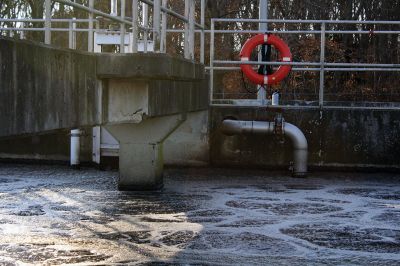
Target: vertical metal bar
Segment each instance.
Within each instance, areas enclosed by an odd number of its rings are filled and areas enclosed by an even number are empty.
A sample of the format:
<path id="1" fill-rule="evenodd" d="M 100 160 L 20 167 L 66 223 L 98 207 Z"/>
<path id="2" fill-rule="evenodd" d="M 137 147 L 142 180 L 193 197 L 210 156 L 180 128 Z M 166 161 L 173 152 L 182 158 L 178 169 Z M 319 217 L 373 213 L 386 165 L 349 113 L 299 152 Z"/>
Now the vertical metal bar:
<path id="1" fill-rule="evenodd" d="M 167 22 L 167 14 L 166 12 L 162 12 L 161 17 L 161 24 L 162 26 L 161 31 L 161 35 L 160 52 L 162 53 L 166 53 L 166 48 Z M 162 6 L 163 8 L 167 8 L 167 4 L 168 0 L 162 0 Z"/>
<path id="2" fill-rule="evenodd" d="M 214 20 L 211 20 L 211 24 L 210 43 L 210 74 L 209 72 L 210 78 L 210 85 L 209 83 L 210 89 L 210 96 L 209 94 L 210 99 L 210 103 L 214 102 L 213 101 L 214 87 L 214 62 L 213 64 L 214 58 L 214 41 L 215 35 L 214 37 L 215 24 Z"/>
<path id="3" fill-rule="evenodd" d="M 89 12 L 89 17 L 88 30 L 88 52 L 93 52 L 93 32 L 94 24 L 93 20 L 94 16 L 93 12 Z M 89 7 L 90 9 L 94 9 L 94 0 L 89 0 Z"/>
<path id="4" fill-rule="evenodd" d="M 69 49 L 73 49 L 73 25 L 72 21 L 69 21 L 69 32 L 68 30 L 69 36 L 68 34 L 69 38 Z"/>
<path id="5" fill-rule="evenodd" d="M 118 0 L 111 0 L 111 11 L 110 15 L 114 16 L 118 16 Z"/>
<path id="6" fill-rule="evenodd" d="M 187 22 L 184 22 L 184 58 L 188 59 L 190 58 L 189 51 L 189 26 Z M 185 9 L 184 15 L 188 20 L 189 14 L 189 1 L 191 0 L 185 0 Z"/>
<path id="7" fill-rule="evenodd" d="M 21 26 L 20 39 L 24 40 L 25 38 L 25 30 L 24 32 L 25 25 L 24 24 L 26 23 L 22 22 L 21 21 Z"/>
<path id="8" fill-rule="evenodd" d="M 45 44 L 51 44 L 51 0 L 45 0 Z"/>
<path id="9" fill-rule="evenodd" d="M 264 20 L 268 19 L 268 0 L 260 0 L 259 3 L 259 19 L 263 19 Z M 259 29 L 263 31 L 266 30 L 267 30 L 267 24 L 265 23 L 259 23 Z"/>
<path id="10" fill-rule="evenodd" d="M 321 66 L 320 64 L 321 71 L 320 69 L 320 79 L 319 98 L 319 106 L 322 107 L 323 107 L 324 103 L 324 83 L 325 77 L 324 79 L 325 71 L 325 52 L 326 32 L 326 25 L 327 24 L 323 23 L 321 25 L 321 35 L 320 62 Z"/>
<path id="11" fill-rule="evenodd" d="M 268 0 L 260 0 L 259 3 L 259 19 L 267 19 L 268 17 Z M 267 94 L 267 85 L 262 86 L 262 87 L 258 85 L 257 99 L 261 102 L 262 106 L 266 104 Z M 267 24 L 265 23 L 259 23 L 259 30 L 264 32 L 267 31 Z M 262 61 L 262 56 L 260 52 L 258 55 L 258 61 Z"/>
<path id="12" fill-rule="evenodd" d="M 72 23 L 72 49 L 76 49 L 77 40 L 76 35 L 76 25 L 77 27 L 76 21 L 75 23 L 76 18 L 73 18 L 74 21 Z"/>
<path id="13" fill-rule="evenodd" d="M 161 7 L 161 0 L 153 0 L 153 40 L 154 50 L 155 52 L 159 52 L 160 50 L 160 43 L 161 29 L 160 25 Z"/>
<path id="14" fill-rule="evenodd" d="M 132 0 L 132 46 L 132 53 L 137 53 L 138 49 L 138 43 L 137 45 L 138 39 L 138 0 Z"/>
<path id="15" fill-rule="evenodd" d="M 125 23 L 121 23 L 120 26 L 120 53 L 125 53 L 125 34 L 126 32 L 125 27 Z M 121 0 L 121 19 L 124 20 L 125 18 L 125 6 L 126 0 Z"/>
<path id="16" fill-rule="evenodd" d="M 144 53 L 147 53 L 148 49 L 148 33 L 147 29 L 148 25 L 148 6 L 147 4 L 143 2 L 142 5 L 142 11 L 143 15 L 142 20 L 143 27 L 145 27 L 145 29 L 143 35 L 144 48 Z"/>
<path id="17" fill-rule="evenodd" d="M 189 36 L 188 41 L 189 55 L 189 59 L 194 60 L 194 53 L 195 33 L 195 0 L 189 0 Z"/>
<path id="18" fill-rule="evenodd" d="M 200 61 L 203 65 L 205 61 L 205 23 L 205 0 L 201 0 L 201 15 L 200 13 L 201 18 L 201 22 L 200 22 L 202 27 L 200 41 Z"/>

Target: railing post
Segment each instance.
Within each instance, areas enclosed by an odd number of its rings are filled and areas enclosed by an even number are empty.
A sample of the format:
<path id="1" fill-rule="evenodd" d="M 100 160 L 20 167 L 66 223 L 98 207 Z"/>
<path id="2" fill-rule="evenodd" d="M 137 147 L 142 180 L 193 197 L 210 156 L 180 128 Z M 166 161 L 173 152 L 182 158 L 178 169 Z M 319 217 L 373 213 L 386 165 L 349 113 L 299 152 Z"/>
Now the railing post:
<path id="1" fill-rule="evenodd" d="M 166 53 L 166 48 L 167 22 L 167 14 L 166 12 L 162 12 L 161 17 L 161 26 L 162 24 L 161 33 L 160 53 Z M 169 0 L 162 0 L 162 6 L 163 8 L 167 8 L 167 1 Z"/>
<path id="2" fill-rule="evenodd" d="M 132 0 L 132 40 L 132 46 L 131 44 L 132 49 L 131 53 L 137 53 L 138 51 L 138 0 Z"/>
<path id="3" fill-rule="evenodd" d="M 324 103 L 324 85 L 325 77 L 324 79 L 325 71 L 325 53 L 326 33 L 326 24 L 323 22 L 321 25 L 321 34 L 320 61 L 320 79 L 319 98 L 319 106 L 322 107 L 323 107 Z"/>
<path id="4" fill-rule="evenodd" d="M 69 21 L 69 30 L 68 32 L 69 36 L 68 41 L 69 39 L 69 49 L 73 49 L 73 25 L 72 21 Z"/>
<path id="5" fill-rule="evenodd" d="M 144 49 L 144 53 L 147 53 L 148 51 L 148 33 L 147 29 L 148 25 L 148 6 L 147 4 L 143 2 L 142 5 L 142 11 L 143 15 L 142 20 L 143 27 L 145 27 L 143 34 Z"/>
<path id="6" fill-rule="evenodd" d="M 214 88 L 214 84 L 213 80 L 214 74 L 214 41 L 215 35 L 214 37 L 215 24 L 214 20 L 211 20 L 211 24 L 210 41 L 210 74 L 209 72 L 210 80 L 209 84 L 210 88 L 210 96 L 209 94 L 210 100 L 210 104 L 212 104 L 213 100 Z"/>
<path id="7" fill-rule="evenodd" d="M 160 40 L 161 32 L 160 25 L 161 5 L 161 0 L 154 0 L 153 3 L 153 36 L 154 50 L 155 52 L 159 52 L 160 50 Z"/>
<path id="8" fill-rule="evenodd" d="M 125 27 L 125 23 L 121 23 L 120 26 L 120 53 L 125 53 L 125 34 L 126 32 Z M 121 19 L 124 20 L 125 18 L 125 5 L 126 1 L 125 0 L 121 0 Z"/>
<path id="9" fill-rule="evenodd" d="M 185 17 L 187 18 L 188 22 L 188 23 L 185 22 L 184 51 L 184 58 L 189 59 L 193 60 L 194 58 L 194 50 L 195 28 L 195 4 L 194 0 L 185 0 Z"/>
<path id="10" fill-rule="evenodd" d="M 93 52 L 93 31 L 94 25 L 93 20 L 94 16 L 93 12 L 89 12 L 89 17 L 88 30 L 88 52 Z M 89 0 L 89 7 L 90 9 L 94 9 L 94 0 Z"/>
<path id="11" fill-rule="evenodd" d="M 21 22 L 21 30 L 22 28 L 20 35 L 20 39 L 24 40 L 25 38 L 25 33 L 24 29 L 25 27 L 25 23 L 23 22 Z"/>
<path id="12" fill-rule="evenodd" d="M 201 23 L 200 21 L 202 27 L 200 41 L 200 61 L 203 65 L 205 61 L 205 0 L 201 0 L 201 19 Z"/>
<path id="13" fill-rule="evenodd" d="M 194 60 L 194 53 L 195 35 L 195 0 L 188 0 L 190 1 L 189 10 L 189 36 L 188 41 L 189 55 L 189 59 Z"/>
<path id="14" fill-rule="evenodd" d="M 76 22 L 72 21 L 71 23 L 70 21 L 70 37 L 69 44 L 70 42 L 69 48 L 72 49 L 76 49 Z M 76 20 L 76 18 L 73 18 L 73 20 Z"/>
<path id="15" fill-rule="evenodd" d="M 111 0 L 111 15 L 114 16 L 118 16 L 118 0 Z"/>
<path id="16" fill-rule="evenodd" d="M 189 24 L 188 22 L 184 22 L 184 58 L 188 59 L 190 58 L 189 49 Z M 186 19 L 189 19 L 189 1 L 191 0 L 185 0 L 185 10 L 184 15 Z"/>
<path id="17" fill-rule="evenodd" d="M 264 20 L 268 19 L 268 0 L 260 0 L 259 3 L 259 18 L 260 20 Z M 258 88 L 257 94 L 257 98 L 263 106 L 264 104 L 265 106 L 267 99 L 267 86 L 265 83 L 264 86 L 257 85 L 257 90 Z M 266 32 L 269 26 L 265 23 L 259 23 L 259 30 L 263 32 Z M 262 55 L 261 50 L 258 54 L 258 61 L 262 62 Z"/>
<path id="18" fill-rule="evenodd" d="M 45 44 L 51 44 L 51 0 L 45 0 Z"/>

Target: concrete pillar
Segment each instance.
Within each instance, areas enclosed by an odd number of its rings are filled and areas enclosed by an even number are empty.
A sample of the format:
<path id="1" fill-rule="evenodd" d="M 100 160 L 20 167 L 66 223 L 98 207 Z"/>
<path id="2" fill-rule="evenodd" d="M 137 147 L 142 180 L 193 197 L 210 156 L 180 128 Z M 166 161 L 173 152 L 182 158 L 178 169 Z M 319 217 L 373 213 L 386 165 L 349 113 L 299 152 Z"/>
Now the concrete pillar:
<path id="1" fill-rule="evenodd" d="M 105 126 L 108 131 L 119 141 L 120 148 L 119 153 L 119 177 L 118 188 L 121 190 L 131 190 L 135 191 L 144 190 L 156 190 L 162 188 L 163 184 L 163 169 L 164 165 L 163 150 L 163 144 L 165 139 L 170 135 L 184 122 L 185 118 L 181 115 L 172 115 L 143 120 L 141 123 L 130 123 L 110 125 Z"/>

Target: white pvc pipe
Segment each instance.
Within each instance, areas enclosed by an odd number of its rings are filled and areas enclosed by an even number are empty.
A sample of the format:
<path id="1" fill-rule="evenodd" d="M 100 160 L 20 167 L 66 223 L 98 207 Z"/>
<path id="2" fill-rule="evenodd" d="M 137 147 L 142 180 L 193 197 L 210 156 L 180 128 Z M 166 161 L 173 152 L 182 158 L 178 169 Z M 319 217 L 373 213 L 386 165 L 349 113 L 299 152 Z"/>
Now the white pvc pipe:
<path id="1" fill-rule="evenodd" d="M 279 105 L 279 96 L 280 96 L 278 92 L 274 92 L 272 95 L 272 97 L 271 101 L 273 106 L 275 106 Z"/>
<path id="2" fill-rule="evenodd" d="M 80 163 L 80 139 L 81 131 L 78 129 L 73 129 L 75 130 L 71 130 L 70 139 L 70 165 L 73 167 L 79 167 Z"/>

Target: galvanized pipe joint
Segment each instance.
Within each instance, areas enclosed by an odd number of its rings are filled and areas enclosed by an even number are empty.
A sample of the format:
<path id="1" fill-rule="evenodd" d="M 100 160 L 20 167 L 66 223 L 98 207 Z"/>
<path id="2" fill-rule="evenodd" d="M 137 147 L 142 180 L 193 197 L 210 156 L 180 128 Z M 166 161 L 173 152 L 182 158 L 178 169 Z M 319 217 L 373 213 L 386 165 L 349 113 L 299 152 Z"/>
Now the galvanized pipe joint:
<path id="1" fill-rule="evenodd" d="M 299 177 L 303 177 L 307 175 L 308 146 L 307 139 L 299 128 L 292 124 L 283 121 L 283 134 L 289 138 L 293 142 L 294 154 L 292 170 L 293 176 Z M 274 134 L 276 131 L 274 122 L 253 121 L 249 121 L 231 120 L 227 119 L 222 122 L 221 131 L 226 135 L 230 136 L 234 135 L 253 134 Z"/>

